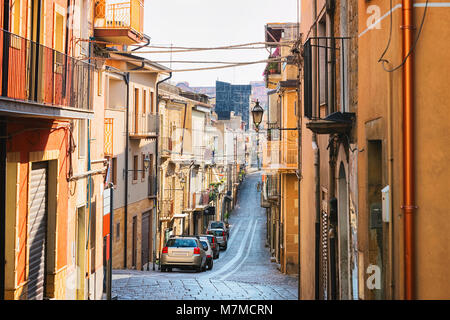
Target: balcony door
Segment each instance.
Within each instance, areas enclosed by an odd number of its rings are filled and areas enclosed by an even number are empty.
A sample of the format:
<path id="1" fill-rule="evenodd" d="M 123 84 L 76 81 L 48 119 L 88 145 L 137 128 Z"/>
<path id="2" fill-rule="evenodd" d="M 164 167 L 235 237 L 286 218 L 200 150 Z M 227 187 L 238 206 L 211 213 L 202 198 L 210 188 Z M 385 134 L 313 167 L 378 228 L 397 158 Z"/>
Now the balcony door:
<path id="1" fill-rule="evenodd" d="M 139 89 L 135 88 L 134 111 L 135 133 L 136 134 L 140 133 L 139 132 L 139 115 L 140 117 L 139 108 Z"/>

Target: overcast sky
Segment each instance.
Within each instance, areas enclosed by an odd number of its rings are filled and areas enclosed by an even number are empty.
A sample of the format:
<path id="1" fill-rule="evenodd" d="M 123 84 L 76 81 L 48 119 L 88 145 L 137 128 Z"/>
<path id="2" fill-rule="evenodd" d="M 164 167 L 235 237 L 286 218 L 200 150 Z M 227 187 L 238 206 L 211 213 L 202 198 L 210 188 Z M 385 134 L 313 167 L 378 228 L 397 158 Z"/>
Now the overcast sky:
<path id="1" fill-rule="evenodd" d="M 152 0 L 145 2 L 145 17 L 144 28 L 145 34 L 151 37 L 151 43 L 155 45 L 166 45 L 196 47 L 208 47 L 264 41 L 264 27 L 266 23 L 275 22 L 297 22 L 297 0 L 228 0 L 224 1 L 214 0 Z M 176 82 L 187 81 L 192 86 L 214 86 L 216 79 L 237 84 L 247 84 L 251 81 L 258 81 L 263 80 L 264 63 L 255 65 L 225 69 L 174 73 L 172 79 Z M 172 60 L 231 61 L 248 61 L 263 60 L 268 57 L 268 52 L 264 49 L 252 50 L 228 50 L 188 53 L 172 53 Z M 188 64 L 172 63 L 172 69 L 183 69 L 210 66 L 203 64 Z M 171 54 L 151 54 L 146 57 L 155 61 L 170 60 Z M 164 64 L 170 67 L 169 62 Z"/>

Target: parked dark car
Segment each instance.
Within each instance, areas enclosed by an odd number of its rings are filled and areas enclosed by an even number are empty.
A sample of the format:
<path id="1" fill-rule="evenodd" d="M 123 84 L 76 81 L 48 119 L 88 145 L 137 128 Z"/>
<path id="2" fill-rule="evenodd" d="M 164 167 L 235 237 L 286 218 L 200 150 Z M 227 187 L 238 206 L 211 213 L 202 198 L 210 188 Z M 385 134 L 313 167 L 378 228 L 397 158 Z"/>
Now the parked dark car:
<path id="1" fill-rule="evenodd" d="M 211 221 L 208 223 L 208 227 L 207 230 L 216 229 L 224 229 L 224 230 L 226 233 L 228 239 L 230 235 L 229 232 L 229 228 L 227 223 L 223 221 Z"/>
<path id="2" fill-rule="evenodd" d="M 207 231 L 207 234 L 210 234 L 215 236 L 219 245 L 219 247 L 224 249 L 225 251 L 227 248 L 227 237 L 226 233 L 224 229 L 211 229 Z"/>
<path id="3" fill-rule="evenodd" d="M 200 239 L 203 237 L 207 238 L 213 250 L 213 259 L 215 259 L 219 258 L 220 252 L 220 248 L 217 240 L 215 236 L 210 234 L 205 234 L 207 235 L 200 235 Z"/>

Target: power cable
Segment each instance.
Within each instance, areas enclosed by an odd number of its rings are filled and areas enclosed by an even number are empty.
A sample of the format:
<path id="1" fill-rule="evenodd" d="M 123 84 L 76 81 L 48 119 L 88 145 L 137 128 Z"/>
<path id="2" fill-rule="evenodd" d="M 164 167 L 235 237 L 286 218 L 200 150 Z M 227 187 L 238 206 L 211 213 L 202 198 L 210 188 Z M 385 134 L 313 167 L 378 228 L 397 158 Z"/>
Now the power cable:
<path id="1" fill-rule="evenodd" d="M 392 0 L 390 0 L 390 8 L 391 12 L 390 19 L 390 33 L 387 46 L 383 53 L 378 61 L 378 62 L 382 62 L 382 66 L 385 71 L 388 72 L 393 72 L 401 68 L 406 62 L 409 57 L 413 52 L 414 51 L 420 37 L 423 27 L 428 7 L 429 1 L 430 0 L 426 0 L 426 2 L 422 19 L 420 27 L 416 38 L 411 48 L 406 56 L 403 60 L 398 66 L 391 69 L 386 69 L 384 65 L 385 63 L 389 63 L 388 59 L 384 59 L 384 55 L 385 55 L 390 45 L 392 36 L 392 23 L 393 25 L 392 18 L 392 9 L 393 7 Z"/>
<path id="2" fill-rule="evenodd" d="M 206 67 L 190 69 L 186 69 L 170 70 L 170 72 L 180 72 L 199 71 L 212 70 L 228 68 L 236 67 L 241 66 L 245 66 L 255 64 L 281 61 L 283 59 L 287 57 L 279 57 L 281 58 L 269 59 L 263 60 L 250 62 L 240 63 L 231 64 L 223 66 Z M 127 72 L 134 73 L 151 73 L 156 71 L 148 70 L 127 70 Z M 164 72 L 168 72 L 166 71 L 161 71 Z"/>

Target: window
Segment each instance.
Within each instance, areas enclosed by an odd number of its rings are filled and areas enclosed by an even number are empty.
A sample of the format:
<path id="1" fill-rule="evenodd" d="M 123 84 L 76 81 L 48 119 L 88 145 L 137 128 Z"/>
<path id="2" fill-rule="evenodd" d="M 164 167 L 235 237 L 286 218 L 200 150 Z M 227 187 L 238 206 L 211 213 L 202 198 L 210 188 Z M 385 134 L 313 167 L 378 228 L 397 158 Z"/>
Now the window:
<path id="1" fill-rule="evenodd" d="M 147 90 L 144 90 L 143 93 L 143 103 L 142 112 L 144 115 L 147 111 Z"/>
<path id="2" fill-rule="evenodd" d="M 143 181 L 145 178 L 145 158 L 146 158 L 145 154 L 142 154 L 142 173 L 141 177 Z"/>
<path id="3" fill-rule="evenodd" d="M 55 17 L 54 38 L 54 48 L 55 50 L 60 52 L 64 52 L 64 17 L 61 13 L 55 12 Z"/>
<path id="4" fill-rule="evenodd" d="M 11 9 L 10 7 L 12 21 L 11 22 L 11 33 L 18 35 L 21 35 L 22 25 L 22 1 L 20 0 L 16 0 L 11 3 Z"/>
<path id="5" fill-rule="evenodd" d="M 135 118 L 134 116 L 135 128 L 134 128 L 135 133 L 139 133 L 139 89 L 137 88 L 135 88 L 135 96 L 134 103 L 135 101 L 134 109 L 135 115 L 134 113 Z"/>
<path id="6" fill-rule="evenodd" d="M 137 180 L 138 178 L 138 156 L 136 155 L 134 156 L 133 171 L 133 180 Z"/>
<path id="7" fill-rule="evenodd" d="M 137 218 L 138 217 L 134 216 L 132 222 L 132 267 L 136 267 L 137 263 Z"/>
<path id="8" fill-rule="evenodd" d="M 169 239 L 166 244 L 167 247 L 173 247 L 184 248 L 197 247 L 197 243 L 194 239 L 184 238 L 178 238 L 174 239 Z"/>
<path id="9" fill-rule="evenodd" d="M 151 113 L 155 113 L 153 99 L 154 101 L 154 92 L 151 92 L 150 95 L 150 111 Z"/>
<path id="10" fill-rule="evenodd" d="M 116 233 L 115 238 L 117 242 L 120 238 L 120 223 L 119 221 L 116 225 Z"/>

